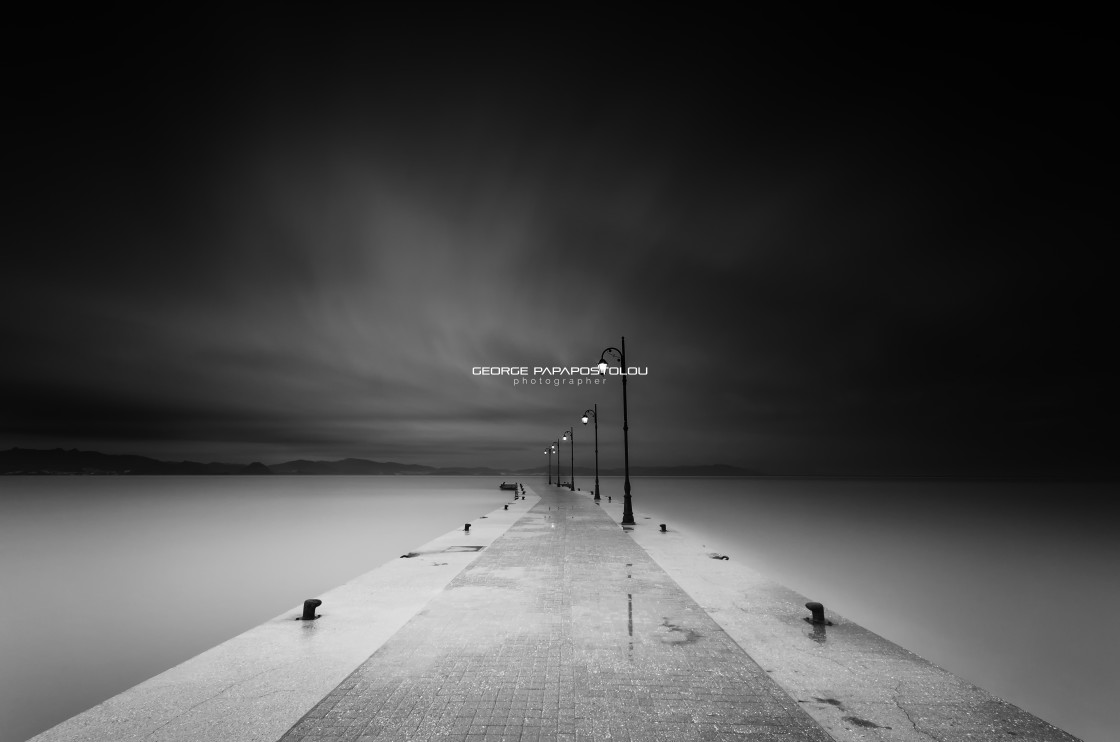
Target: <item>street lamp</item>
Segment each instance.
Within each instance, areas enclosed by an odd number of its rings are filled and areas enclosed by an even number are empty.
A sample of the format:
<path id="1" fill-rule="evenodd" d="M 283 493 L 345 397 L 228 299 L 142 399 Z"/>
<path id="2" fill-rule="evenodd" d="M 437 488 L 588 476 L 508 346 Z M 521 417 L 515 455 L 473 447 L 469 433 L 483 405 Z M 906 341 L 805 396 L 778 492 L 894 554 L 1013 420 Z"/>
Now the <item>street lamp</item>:
<path id="1" fill-rule="evenodd" d="M 621 370 L 623 395 L 624 437 L 624 508 L 622 525 L 634 525 L 635 523 L 632 507 L 628 460 L 628 428 L 626 387 L 627 375 L 627 368 L 625 358 L 625 339 L 623 335 L 621 350 L 613 347 L 609 347 L 603 351 L 598 365 L 601 374 L 605 374 L 609 364 L 606 359 L 608 354 L 617 356 Z"/>
<path id="2" fill-rule="evenodd" d="M 548 484 L 550 485 L 552 484 L 551 475 L 551 452 L 552 454 L 551 447 L 544 452 L 549 456 L 548 467 L 548 474 L 549 480 Z"/>
<path id="3" fill-rule="evenodd" d="M 570 440 L 571 454 L 571 473 L 570 490 L 574 492 L 575 491 L 574 482 L 574 434 L 572 428 L 563 433 L 563 440 Z"/>
<path id="4" fill-rule="evenodd" d="M 595 478 L 594 501 L 600 501 L 599 484 L 598 460 L 597 425 L 597 402 L 592 409 L 586 410 L 581 419 L 582 422 L 585 426 L 589 421 L 589 419 L 594 419 L 595 443 Z"/>
<path id="5" fill-rule="evenodd" d="M 556 485 L 561 487 L 560 452 L 559 446 L 560 442 L 560 439 L 558 439 L 552 447 L 556 452 L 557 458 L 557 472 Z"/>

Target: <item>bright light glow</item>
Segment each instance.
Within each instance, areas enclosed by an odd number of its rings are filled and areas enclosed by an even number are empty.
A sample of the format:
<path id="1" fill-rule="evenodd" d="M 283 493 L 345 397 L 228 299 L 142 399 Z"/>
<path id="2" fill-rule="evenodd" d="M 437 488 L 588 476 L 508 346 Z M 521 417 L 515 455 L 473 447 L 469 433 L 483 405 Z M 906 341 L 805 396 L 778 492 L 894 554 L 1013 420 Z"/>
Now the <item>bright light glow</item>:
<path id="1" fill-rule="evenodd" d="M 589 417 L 585 415 L 581 418 L 583 424 L 587 424 L 589 421 Z"/>
<path id="2" fill-rule="evenodd" d="M 603 359 L 601 359 L 598 365 L 601 374 L 605 374 L 608 367 L 607 362 Z"/>

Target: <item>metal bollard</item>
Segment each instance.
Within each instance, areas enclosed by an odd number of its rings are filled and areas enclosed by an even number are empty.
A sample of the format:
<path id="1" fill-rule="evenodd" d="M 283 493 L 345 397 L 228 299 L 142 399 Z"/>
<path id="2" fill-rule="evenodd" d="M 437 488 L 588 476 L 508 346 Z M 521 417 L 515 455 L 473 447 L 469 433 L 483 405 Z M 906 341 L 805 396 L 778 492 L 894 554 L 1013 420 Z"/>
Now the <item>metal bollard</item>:
<path id="1" fill-rule="evenodd" d="M 505 504 L 503 509 L 508 511 L 508 504 Z"/>
<path id="2" fill-rule="evenodd" d="M 667 532 L 667 528 L 666 524 L 662 523 L 664 524 L 660 524 L 660 531 L 664 533 L 665 532 Z"/>
<path id="3" fill-rule="evenodd" d="M 824 608 L 822 604 L 818 602 L 813 601 L 805 604 L 805 607 L 811 611 L 812 615 L 812 619 L 807 619 L 810 623 L 817 624 L 826 624 L 830 623 L 825 619 L 824 612 Z"/>
<path id="4" fill-rule="evenodd" d="M 315 615 L 315 611 L 323 602 L 319 599 L 308 599 L 304 601 L 303 610 L 303 615 L 301 616 L 301 620 L 314 620 L 320 616 Z"/>
<path id="5" fill-rule="evenodd" d="M 471 527 L 470 523 L 466 523 L 463 530 L 466 532 L 469 532 Z"/>

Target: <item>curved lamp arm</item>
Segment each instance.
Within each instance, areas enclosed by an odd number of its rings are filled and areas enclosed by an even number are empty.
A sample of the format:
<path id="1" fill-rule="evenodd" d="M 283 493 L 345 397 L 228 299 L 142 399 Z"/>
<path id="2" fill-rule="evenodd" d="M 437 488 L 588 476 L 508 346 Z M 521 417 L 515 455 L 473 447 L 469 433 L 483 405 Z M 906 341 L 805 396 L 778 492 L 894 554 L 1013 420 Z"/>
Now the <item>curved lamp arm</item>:
<path id="1" fill-rule="evenodd" d="M 601 374 L 605 373 L 608 366 L 610 365 L 607 360 L 607 355 L 610 354 L 617 357 L 620 367 L 625 367 L 625 359 L 622 351 L 613 347 L 609 347 L 604 350 L 598 363 L 598 367 Z"/>

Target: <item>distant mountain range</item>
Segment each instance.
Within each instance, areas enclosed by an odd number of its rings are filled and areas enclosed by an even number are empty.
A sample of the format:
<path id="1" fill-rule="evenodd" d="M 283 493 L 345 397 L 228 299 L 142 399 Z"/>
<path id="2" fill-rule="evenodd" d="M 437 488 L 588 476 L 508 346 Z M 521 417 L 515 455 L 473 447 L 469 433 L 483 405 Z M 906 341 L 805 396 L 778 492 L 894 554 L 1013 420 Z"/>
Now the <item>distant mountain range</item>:
<path id="1" fill-rule="evenodd" d="M 443 475 L 466 476 L 546 476 L 548 472 L 539 468 L 516 470 L 498 470 L 485 467 L 438 467 L 350 458 L 334 461 L 296 460 L 267 466 L 259 462 L 249 464 L 203 463 L 190 461 L 168 462 L 137 455 L 116 455 L 70 449 L 38 450 L 14 448 L 0 452 L 0 474 L 13 475 Z M 760 476 L 758 471 L 723 465 L 648 467 L 631 467 L 631 476 Z M 622 469 L 600 469 L 599 476 L 622 476 Z M 576 466 L 576 477 L 594 476 L 594 470 Z M 565 482 L 571 474 L 565 470 Z"/>
<path id="2" fill-rule="evenodd" d="M 37 450 L 15 448 L 0 452 L 0 474 L 57 474 L 62 475 L 93 474 L 172 475 L 184 475 L 272 474 L 270 468 L 256 462 L 252 464 L 202 463 L 189 461 L 169 462 L 133 455 L 113 455 L 90 451 L 54 449 L 50 450 Z"/>

